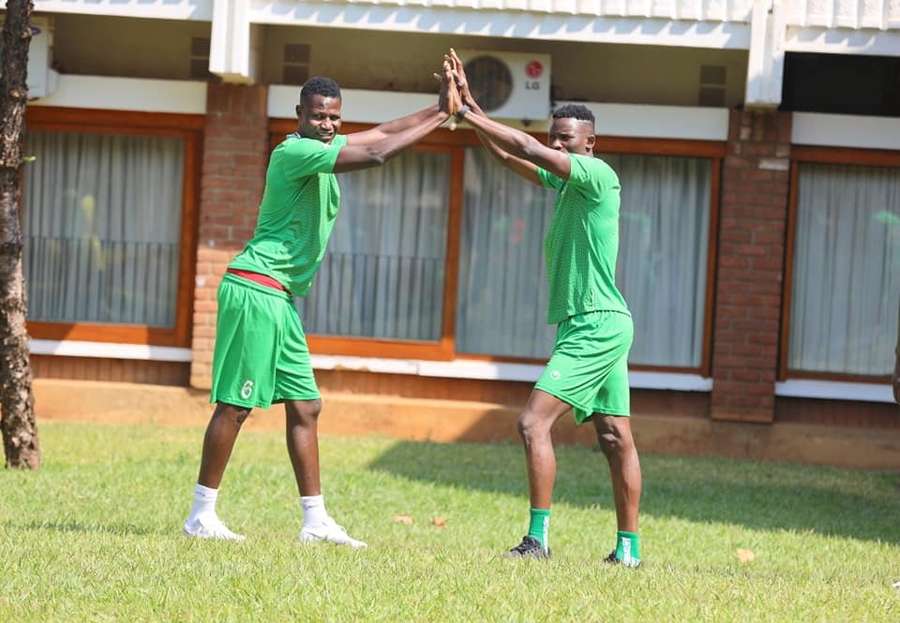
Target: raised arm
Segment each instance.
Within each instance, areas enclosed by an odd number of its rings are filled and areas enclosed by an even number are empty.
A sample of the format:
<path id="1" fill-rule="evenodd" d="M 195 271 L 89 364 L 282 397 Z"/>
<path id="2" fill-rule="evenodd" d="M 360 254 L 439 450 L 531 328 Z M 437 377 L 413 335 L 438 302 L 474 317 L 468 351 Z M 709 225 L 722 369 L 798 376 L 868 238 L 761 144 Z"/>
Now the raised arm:
<path id="1" fill-rule="evenodd" d="M 343 173 L 382 165 L 401 151 L 417 142 L 436 129 L 450 116 L 447 112 L 435 108 L 415 125 L 399 132 L 390 134 L 366 144 L 353 144 L 348 137 L 348 144 L 342 148 L 335 163 L 334 173 Z"/>
<path id="2" fill-rule="evenodd" d="M 382 136 L 370 137 L 372 140 L 354 141 L 348 136 L 348 144 L 341 149 L 334 166 L 334 173 L 342 173 L 381 165 L 404 149 L 416 143 L 438 127 L 460 108 L 459 96 L 455 86 L 451 88 L 453 78 L 450 63 L 445 61 L 442 71 L 441 86 L 438 105 L 390 123 L 391 130 Z"/>
<path id="3" fill-rule="evenodd" d="M 507 152 L 512 156 L 521 158 L 550 172 L 563 180 L 568 180 L 571 172 L 571 164 L 569 154 L 549 148 L 526 133 L 496 122 L 481 115 L 471 113 L 466 107 L 461 108 L 460 115 L 478 131 L 484 134 L 501 149 Z"/>
<path id="4" fill-rule="evenodd" d="M 537 173 L 537 165 L 521 158 L 516 157 L 505 151 L 492 142 L 486 134 L 476 129 L 476 133 L 482 144 L 497 161 L 523 178 L 536 185 L 543 186 Z M 462 61 L 451 47 L 449 56 L 444 57 L 450 62 L 453 69 L 453 75 L 461 97 L 462 103 L 470 108 L 472 113 L 485 117 L 487 117 L 471 93 Z"/>
<path id="5" fill-rule="evenodd" d="M 438 104 L 406 116 L 386 122 L 368 130 L 347 135 L 348 146 L 363 146 L 372 145 L 400 133 L 427 123 L 438 111 Z"/>

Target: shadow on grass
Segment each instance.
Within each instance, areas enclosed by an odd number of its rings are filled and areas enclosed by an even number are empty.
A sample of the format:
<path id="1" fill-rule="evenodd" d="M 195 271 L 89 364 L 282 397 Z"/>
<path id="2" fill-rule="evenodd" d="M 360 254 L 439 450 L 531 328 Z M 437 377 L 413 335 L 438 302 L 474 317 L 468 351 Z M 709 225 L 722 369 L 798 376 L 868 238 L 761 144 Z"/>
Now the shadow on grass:
<path id="1" fill-rule="evenodd" d="M 709 458 L 688 458 L 648 455 L 641 457 L 644 482 L 641 513 L 657 517 L 672 517 L 701 523 L 720 522 L 758 530 L 791 530 L 900 544 L 900 478 L 895 474 L 842 470 L 831 468 Z M 443 444 L 420 442 L 398 442 L 372 462 L 368 468 L 407 479 L 473 490 L 520 496 L 527 505 L 527 486 L 522 448 L 509 444 Z M 586 448 L 557 447 L 558 470 L 554 501 L 580 506 L 601 506 L 614 509 L 605 457 Z"/>
<path id="2" fill-rule="evenodd" d="M 48 531 L 64 533 L 107 534 L 122 536 L 128 535 L 143 536 L 165 534 L 164 532 L 143 528 L 130 524 L 86 524 L 73 521 L 65 522 L 55 522 L 51 521 L 45 522 L 34 521 L 22 524 L 12 522 L 7 522 L 0 524 L 4 529 L 32 531 Z"/>

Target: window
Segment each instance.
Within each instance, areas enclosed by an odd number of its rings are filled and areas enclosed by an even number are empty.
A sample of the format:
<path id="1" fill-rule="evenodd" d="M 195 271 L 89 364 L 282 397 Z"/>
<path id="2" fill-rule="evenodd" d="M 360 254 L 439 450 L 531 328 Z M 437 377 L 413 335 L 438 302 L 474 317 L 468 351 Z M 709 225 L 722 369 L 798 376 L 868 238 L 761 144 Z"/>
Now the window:
<path id="1" fill-rule="evenodd" d="M 900 158 L 895 158 L 894 166 L 866 166 L 835 162 L 836 158 L 847 158 L 851 150 L 798 149 L 800 162 L 794 165 L 795 202 L 792 206 L 792 256 L 787 293 L 789 308 L 789 334 L 782 342 L 787 348 L 786 364 L 790 376 L 816 375 L 881 377 L 893 370 L 900 299 Z"/>
<path id="2" fill-rule="evenodd" d="M 635 339 L 630 358 L 632 364 L 663 367 L 700 368 L 703 364 L 706 313 L 711 189 L 714 165 L 709 158 L 615 154 L 602 157 L 617 171 L 622 185 L 617 283 L 630 306 L 635 322 Z M 546 325 L 547 291 L 542 244 L 552 216 L 555 193 L 526 183 L 494 161 L 482 148 L 467 150 L 465 174 L 465 205 L 462 234 L 456 342 L 457 352 L 540 359 L 549 356 L 556 328 Z"/>
<path id="3" fill-rule="evenodd" d="M 440 130 L 383 167 L 339 175 L 343 203 L 323 262 L 309 295 L 296 301 L 313 352 L 320 354 L 448 360 L 459 358 L 545 361 L 552 349 L 556 328 L 546 324 L 548 299 L 542 241 L 552 218 L 555 193 L 527 183 L 494 161 L 480 145 L 474 132 Z M 714 230 L 717 213 L 718 176 L 725 145 L 713 142 L 602 138 L 602 146 L 613 155 L 603 156 L 619 173 L 623 186 L 618 274 L 617 279 L 635 318 L 636 336 L 630 362 L 637 367 L 708 373 L 711 294 L 709 275 L 715 252 Z M 273 120 L 270 124 L 272 148 L 297 127 L 294 120 Z M 346 123 L 342 132 L 349 134 L 369 127 Z"/>
<path id="4" fill-rule="evenodd" d="M 402 153 L 384 166 L 338 176 L 341 192 L 341 212 L 337 218 L 325 257 L 309 294 L 296 300 L 306 332 L 321 335 L 428 341 L 437 341 L 442 335 L 443 309 L 449 204 L 450 154 L 419 150 Z"/>
<path id="5" fill-rule="evenodd" d="M 194 177 L 197 141 L 195 132 L 171 127 L 179 122 L 169 116 L 143 123 L 167 124 L 167 129 L 108 125 L 90 126 L 95 117 L 84 111 L 61 113 L 63 117 L 80 117 L 81 123 L 59 123 L 51 110 L 29 110 L 30 130 L 27 135 L 27 153 L 36 159 L 24 168 L 23 226 L 25 238 L 24 269 L 28 291 L 30 332 L 36 337 L 113 341 L 187 346 L 189 338 L 191 276 L 193 265 Z M 104 123 L 115 123 L 116 113 L 103 112 Z"/>

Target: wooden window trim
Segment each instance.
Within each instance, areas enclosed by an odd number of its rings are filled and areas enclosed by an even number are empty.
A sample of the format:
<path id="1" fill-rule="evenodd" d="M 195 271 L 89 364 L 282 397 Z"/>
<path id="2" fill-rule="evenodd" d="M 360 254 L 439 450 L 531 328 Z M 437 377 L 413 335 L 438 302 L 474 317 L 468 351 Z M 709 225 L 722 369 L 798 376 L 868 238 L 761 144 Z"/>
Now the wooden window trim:
<path id="1" fill-rule="evenodd" d="M 175 312 L 175 326 L 170 328 L 137 324 L 28 321 L 28 330 L 31 337 L 40 339 L 142 344 L 161 346 L 190 347 L 191 338 L 197 235 L 197 227 L 202 151 L 202 133 L 205 123 L 204 115 L 191 115 L 49 107 L 28 107 L 26 115 L 28 130 L 100 133 L 125 135 L 178 137 L 184 141 L 181 228 L 179 255 L 179 271 Z"/>
<path id="2" fill-rule="evenodd" d="M 315 335 L 307 335 L 311 351 L 329 355 L 445 360 L 463 359 L 545 365 L 547 358 L 541 359 L 462 353 L 455 351 L 455 328 L 461 228 L 464 194 L 463 168 L 466 148 L 481 145 L 474 130 L 461 129 L 454 132 L 439 128 L 417 144 L 414 149 L 451 154 L 450 206 L 445 274 L 444 303 L 441 338 L 435 342 L 423 342 Z M 718 227 L 720 208 L 720 183 L 722 160 L 726 153 L 726 143 L 717 141 L 612 137 L 598 136 L 595 152 L 642 155 L 661 155 L 705 158 L 711 160 L 710 202 L 702 348 L 700 365 L 696 367 L 674 367 L 643 365 L 629 366 L 633 370 L 697 374 L 706 377 L 711 375 L 712 342 L 715 275 L 718 247 Z M 269 119 L 270 147 L 274 148 L 284 137 L 297 130 L 297 121 L 289 119 Z M 375 124 L 345 123 L 340 131 L 345 135 L 373 128 Z M 543 142 L 544 133 L 529 133 Z"/>
<path id="3" fill-rule="evenodd" d="M 780 337 L 777 380 L 799 379 L 880 384 L 890 383 L 890 375 L 865 375 L 797 370 L 789 367 L 789 348 L 792 302 L 799 196 L 799 164 L 804 163 L 837 164 L 856 166 L 889 167 L 900 168 L 900 151 L 835 147 L 827 147 L 795 145 L 791 149 L 790 187 L 786 233 L 785 260 L 782 296 L 782 320 Z"/>

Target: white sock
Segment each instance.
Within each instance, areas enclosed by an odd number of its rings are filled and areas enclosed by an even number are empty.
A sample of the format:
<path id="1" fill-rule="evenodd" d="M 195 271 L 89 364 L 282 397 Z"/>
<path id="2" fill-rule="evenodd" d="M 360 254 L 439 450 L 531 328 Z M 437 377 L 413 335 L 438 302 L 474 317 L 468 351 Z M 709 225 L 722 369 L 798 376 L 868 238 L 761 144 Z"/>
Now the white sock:
<path id="1" fill-rule="evenodd" d="M 193 505 L 189 516 L 189 520 L 196 519 L 199 515 L 208 514 L 215 515 L 215 507 L 217 498 L 218 490 L 206 487 L 198 483 L 195 485 Z"/>
<path id="2" fill-rule="evenodd" d="M 315 496 L 301 496 L 300 499 L 303 512 L 303 526 L 317 526 L 325 523 L 329 518 L 324 502 L 324 498 L 322 494 Z"/>

